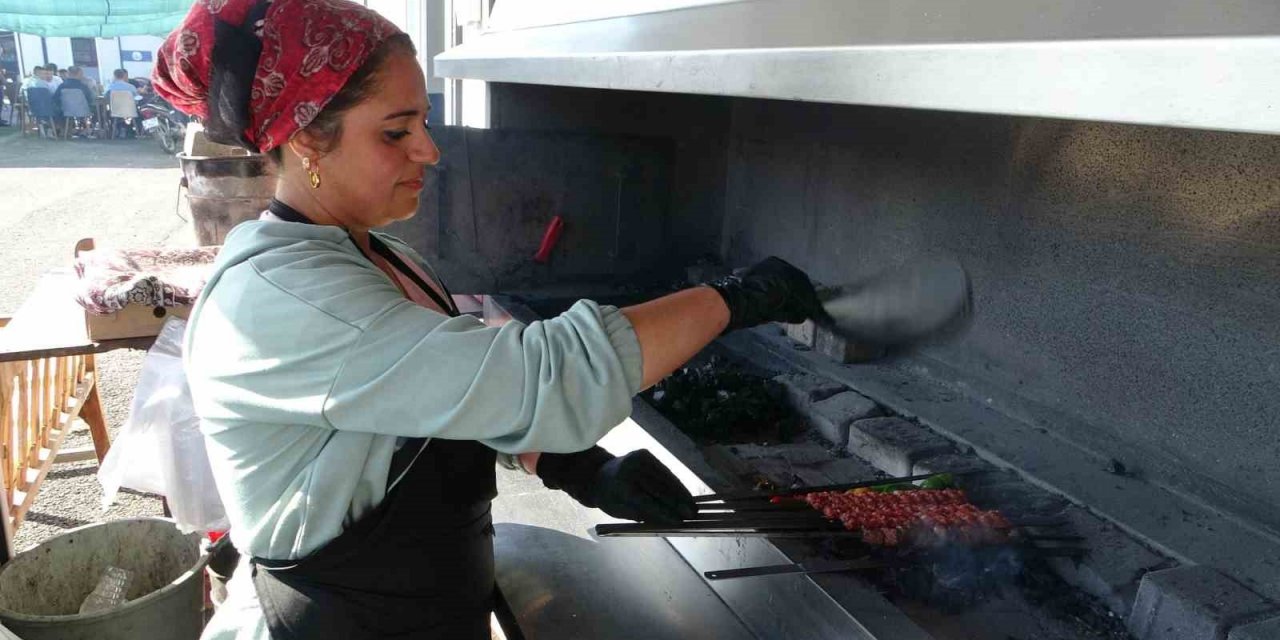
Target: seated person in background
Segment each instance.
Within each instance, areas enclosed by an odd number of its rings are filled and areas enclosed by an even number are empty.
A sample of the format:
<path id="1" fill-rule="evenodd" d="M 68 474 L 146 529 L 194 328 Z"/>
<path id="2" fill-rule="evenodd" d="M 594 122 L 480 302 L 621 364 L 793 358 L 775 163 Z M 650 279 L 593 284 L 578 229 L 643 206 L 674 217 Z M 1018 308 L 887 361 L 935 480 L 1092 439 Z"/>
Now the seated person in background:
<path id="1" fill-rule="evenodd" d="M 24 79 L 21 85 L 21 91 L 25 94 L 26 90 L 32 88 L 42 88 L 52 90 L 52 86 L 48 80 L 48 71 L 46 67 L 42 66 L 37 66 L 32 69 L 32 74 Z"/>
<path id="2" fill-rule="evenodd" d="M 62 104 L 61 99 L 62 94 L 69 91 L 79 91 L 83 92 L 86 102 L 85 103 L 91 113 L 96 100 L 93 92 L 89 86 L 85 83 L 83 73 L 80 67 L 76 66 L 72 66 L 68 71 L 68 77 L 54 91 L 53 99 L 54 105 L 60 106 Z"/>
<path id="3" fill-rule="evenodd" d="M 133 84 L 128 81 L 128 72 L 124 69 L 118 69 L 113 72 L 113 81 L 106 86 L 102 95 L 109 100 L 112 92 L 117 91 L 121 91 L 128 92 L 136 102 L 139 95 L 139 90 Z M 119 117 L 116 113 L 112 113 L 113 126 L 116 131 L 125 130 L 130 138 L 135 137 L 135 132 L 133 128 L 126 125 L 126 118 Z M 128 118 L 128 120 L 133 120 L 137 118 Z"/>
<path id="4" fill-rule="evenodd" d="M 61 85 L 64 80 L 65 71 L 60 75 L 58 70 L 56 64 L 51 63 L 44 66 L 48 74 L 45 78 L 52 90 L 56 90 Z"/>
<path id="5" fill-rule="evenodd" d="M 73 90 L 78 90 L 83 92 L 85 96 L 87 105 L 91 105 L 95 104 L 95 97 L 90 87 L 85 81 L 81 68 L 77 66 L 72 66 L 68 72 L 68 76 L 60 85 L 56 87 L 54 94 L 55 102 L 60 102 L 60 96 L 62 92 Z"/>
<path id="6" fill-rule="evenodd" d="M 25 102 L 27 99 L 27 93 L 29 89 L 38 88 L 53 92 L 53 86 L 49 81 L 50 73 L 47 67 L 41 65 L 33 67 L 32 74 L 23 80 L 19 89 L 19 94 Z"/>
<path id="7" fill-rule="evenodd" d="M 113 72 L 113 80 L 104 88 L 103 97 L 109 97 L 111 91 L 126 91 L 131 93 L 135 97 L 139 95 L 137 87 L 128 81 L 128 72 L 124 69 L 118 69 Z"/>

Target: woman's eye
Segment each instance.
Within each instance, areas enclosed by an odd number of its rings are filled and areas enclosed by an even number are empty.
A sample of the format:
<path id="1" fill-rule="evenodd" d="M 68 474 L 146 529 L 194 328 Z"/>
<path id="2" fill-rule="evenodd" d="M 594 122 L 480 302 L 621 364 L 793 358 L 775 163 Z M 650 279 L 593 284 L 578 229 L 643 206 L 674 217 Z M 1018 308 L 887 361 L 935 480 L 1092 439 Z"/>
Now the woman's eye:
<path id="1" fill-rule="evenodd" d="M 394 141 L 398 141 L 406 137 L 410 133 L 406 130 L 399 130 L 397 131 L 386 132 L 385 134 L 390 140 Z"/>

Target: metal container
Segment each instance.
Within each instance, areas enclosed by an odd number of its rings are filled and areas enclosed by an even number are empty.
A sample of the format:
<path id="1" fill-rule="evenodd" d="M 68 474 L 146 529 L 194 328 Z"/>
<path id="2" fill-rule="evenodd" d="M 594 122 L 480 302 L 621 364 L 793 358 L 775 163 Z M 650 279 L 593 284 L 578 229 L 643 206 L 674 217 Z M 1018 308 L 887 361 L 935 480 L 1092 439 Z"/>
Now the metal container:
<path id="1" fill-rule="evenodd" d="M 183 184 L 187 189 L 187 196 L 197 239 L 201 246 L 221 245 L 230 229 L 240 222 L 255 219 L 264 211 L 275 192 L 277 177 L 275 164 L 266 155 L 194 156 L 185 154 L 177 154 L 183 173 Z"/>
<path id="2" fill-rule="evenodd" d="M 0 569 L 0 623 L 25 640 L 132 640 L 143 637 L 152 640 L 196 640 L 203 627 L 203 572 L 208 559 L 199 552 L 199 534 L 181 534 L 171 520 L 159 518 L 137 518 L 90 525 L 72 530 L 24 552 Z M 109 565 L 124 569 L 132 573 L 124 604 L 109 610 L 82 615 L 77 612 Z"/>

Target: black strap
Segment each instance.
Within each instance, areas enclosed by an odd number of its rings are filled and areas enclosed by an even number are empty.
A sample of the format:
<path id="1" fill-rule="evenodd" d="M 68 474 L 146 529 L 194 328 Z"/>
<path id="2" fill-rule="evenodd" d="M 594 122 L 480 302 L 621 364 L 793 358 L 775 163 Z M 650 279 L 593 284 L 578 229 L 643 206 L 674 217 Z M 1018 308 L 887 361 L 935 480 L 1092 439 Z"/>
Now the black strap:
<path id="1" fill-rule="evenodd" d="M 388 469 L 386 485 L 390 490 L 396 482 L 415 461 L 426 446 L 430 444 L 430 438 L 408 438 L 403 442 L 398 450 L 393 453 Z"/>
<path id="2" fill-rule="evenodd" d="M 271 214 L 288 223 L 309 224 L 315 224 L 315 221 L 302 214 L 303 212 L 272 198 L 266 208 Z"/>
<path id="3" fill-rule="evenodd" d="M 460 311 L 453 302 L 452 295 L 443 283 L 439 284 L 445 295 L 444 299 L 409 266 L 405 264 L 398 254 L 375 234 L 370 234 L 370 245 L 373 250 L 389 262 L 401 273 L 412 280 L 423 291 L 442 309 L 449 315 L 455 317 L 460 315 Z M 273 198 L 268 205 L 268 210 L 277 217 L 285 221 L 306 224 L 316 224 L 310 218 L 285 203 Z"/>
<path id="4" fill-rule="evenodd" d="M 268 203 L 268 209 L 272 214 L 281 219 L 290 222 L 305 224 L 315 224 L 312 220 L 307 217 L 290 206 L 274 198 Z"/>
<path id="5" fill-rule="evenodd" d="M 374 251 L 390 262 L 399 271 L 411 279 L 443 309 L 451 316 L 459 316 L 460 312 L 452 301 L 452 296 L 443 283 L 439 284 L 448 300 L 442 299 L 435 289 L 422 280 L 415 271 L 403 262 L 399 255 L 375 235 L 370 234 L 370 244 Z"/>

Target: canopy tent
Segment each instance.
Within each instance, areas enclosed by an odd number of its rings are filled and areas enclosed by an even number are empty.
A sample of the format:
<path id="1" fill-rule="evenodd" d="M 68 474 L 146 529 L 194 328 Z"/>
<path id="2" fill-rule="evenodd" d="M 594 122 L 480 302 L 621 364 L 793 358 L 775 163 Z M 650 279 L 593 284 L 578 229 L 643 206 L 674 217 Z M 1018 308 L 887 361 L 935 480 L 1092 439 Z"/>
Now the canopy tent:
<path id="1" fill-rule="evenodd" d="M 166 35 L 179 24 L 189 10 L 193 0 L 0 0 L 0 29 L 41 36 L 110 37 L 133 35 Z"/>

